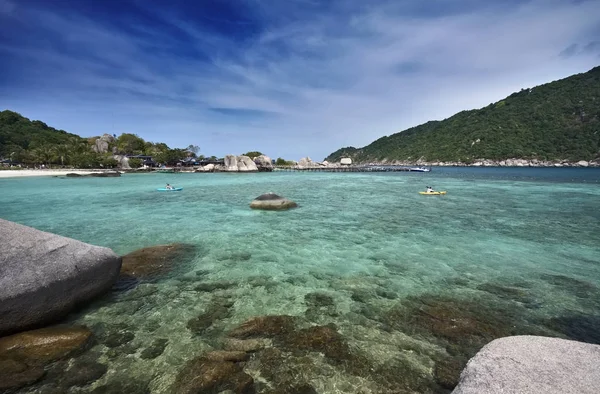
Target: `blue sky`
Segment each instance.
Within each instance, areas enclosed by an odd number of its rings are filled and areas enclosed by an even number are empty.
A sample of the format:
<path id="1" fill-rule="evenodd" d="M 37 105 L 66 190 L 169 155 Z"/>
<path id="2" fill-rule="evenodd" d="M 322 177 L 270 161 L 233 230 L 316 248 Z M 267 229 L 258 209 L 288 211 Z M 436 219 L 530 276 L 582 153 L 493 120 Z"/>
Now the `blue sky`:
<path id="1" fill-rule="evenodd" d="M 525 88 L 586 71 L 600 64 L 600 0 L 460 0 L 378 0 L 194 0 L 0 0 L 0 109 L 9 109 L 83 136 L 131 132 L 147 140 L 179 147 L 199 145 L 203 154 L 220 156 L 258 149 L 275 158 L 297 159 L 307 156 L 319 160 L 342 146 L 363 146 L 384 135 L 388 135 L 429 120 L 446 118 L 463 109 L 479 108 Z"/>

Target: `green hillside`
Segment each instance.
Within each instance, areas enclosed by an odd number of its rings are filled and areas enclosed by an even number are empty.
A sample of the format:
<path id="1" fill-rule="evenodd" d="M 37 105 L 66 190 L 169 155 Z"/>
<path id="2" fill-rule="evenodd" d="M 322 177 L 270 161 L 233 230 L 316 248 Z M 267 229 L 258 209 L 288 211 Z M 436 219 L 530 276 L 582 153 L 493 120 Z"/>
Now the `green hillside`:
<path id="1" fill-rule="evenodd" d="M 109 140 L 103 150 L 93 149 L 98 137 L 83 138 L 78 135 L 55 129 L 38 120 L 32 121 L 15 112 L 8 110 L 0 111 L 0 160 L 5 160 L 11 163 L 20 163 L 29 166 L 44 164 L 76 167 L 81 168 L 109 168 L 117 166 L 117 161 L 113 156 L 113 152 L 123 155 L 151 155 L 157 162 L 169 164 L 176 164 L 179 160 L 195 154 L 201 149 L 197 146 L 191 145 L 184 149 L 177 148 L 173 149 L 162 143 L 148 142 L 134 134 L 122 133 L 119 137 L 113 138 L 108 134 Z M 141 160 L 132 159 L 129 164 L 134 167 L 141 165 Z"/>
<path id="2" fill-rule="evenodd" d="M 40 121 L 31 121 L 17 113 L 8 110 L 0 111 L 0 157 L 10 157 L 11 153 L 15 159 L 24 154 L 25 151 L 33 151 L 37 149 L 41 149 L 49 145 L 59 145 L 77 143 L 81 143 L 86 141 L 77 135 L 68 133 L 62 130 L 58 130 L 51 127 Z"/>
<path id="3" fill-rule="evenodd" d="M 432 121 L 377 140 L 369 145 L 359 149 L 351 147 L 343 148 L 330 155 L 325 159 L 333 163 L 343 157 L 351 157 L 355 162 L 408 161 L 448 161 L 469 163 L 477 159 L 501 160 L 510 158 L 552 160 L 592 160 L 600 157 L 600 66 L 588 72 L 515 93 L 505 99 L 481 109 L 461 112 L 443 121 Z"/>

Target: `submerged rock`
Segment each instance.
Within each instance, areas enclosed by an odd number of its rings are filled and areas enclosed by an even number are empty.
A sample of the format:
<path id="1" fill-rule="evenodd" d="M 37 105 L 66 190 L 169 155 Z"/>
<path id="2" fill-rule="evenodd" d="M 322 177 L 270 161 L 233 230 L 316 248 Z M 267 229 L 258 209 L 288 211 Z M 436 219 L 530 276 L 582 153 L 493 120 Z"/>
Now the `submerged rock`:
<path id="1" fill-rule="evenodd" d="M 153 359 L 159 357 L 163 353 L 165 349 L 168 344 L 168 339 L 160 338 L 156 338 L 149 347 L 143 350 L 140 356 L 143 359 Z"/>
<path id="2" fill-rule="evenodd" d="M 238 338 L 246 338 L 261 337 L 266 338 L 279 336 L 288 334 L 294 330 L 295 317 L 284 315 L 273 315 L 271 316 L 261 316 L 250 319 L 228 333 L 228 336 Z"/>
<path id="3" fill-rule="evenodd" d="M 89 360 L 78 360 L 65 372 L 65 376 L 61 383 L 62 387 L 85 386 L 101 378 L 108 370 L 107 366 L 98 362 Z"/>
<path id="4" fill-rule="evenodd" d="M 338 331 L 335 325 L 330 324 L 325 326 L 315 326 L 297 331 L 290 334 L 283 339 L 285 348 L 293 348 L 303 350 L 322 352 L 327 358 L 337 361 L 351 360 L 350 349 L 346 341 Z"/>
<path id="5" fill-rule="evenodd" d="M 187 328 L 193 333 L 198 335 L 203 333 L 208 329 L 216 322 L 230 316 L 230 309 L 233 303 L 227 299 L 215 298 L 203 313 L 192 319 L 187 322 Z"/>
<path id="6" fill-rule="evenodd" d="M 86 174 L 72 173 L 68 173 L 64 176 L 69 177 L 120 177 L 121 173 L 118 171 L 114 171 L 110 172 L 94 172 Z"/>
<path id="7" fill-rule="evenodd" d="M 0 258 L 0 335 L 5 335 L 42 325 L 63 317 L 74 308 L 107 291 L 116 282 L 122 259 L 109 249 L 95 246 L 0 219 L 0 238 L 2 252 Z"/>
<path id="8" fill-rule="evenodd" d="M 206 359 L 201 357 L 190 361 L 178 375 L 172 389 L 173 392 L 178 394 L 217 393 L 227 390 L 231 390 L 236 394 L 250 394 L 255 393 L 253 378 L 242 370 L 241 366 L 233 362 L 225 361 L 215 361 Z"/>
<path id="9" fill-rule="evenodd" d="M 554 338 L 530 336 L 516 336 L 497 339 L 488 344 L 471 359 L 461 375 L 459 384 L 453 392 L 455 394 L 484 394 L 507 393 L 532 394 L 536 393 L 559 394 L 596 394 L 600 385 L 600 346 Z"/>
<path id="10" fill-rule="evenodd" d="M 92 336 L 91 331 L 84 327 L 66 327 L 56 326 L 29 331 L 0 338 L 0 359 L 15 359 L 24 362 L 29 365 L 44 365 L 50 362 L 64 358 L 84 349 L 89 342 Z"/>
<path id="11" fill-rule="evenodd" d="M 92 334 L 89 330 L 83 327 L 50 327 L 37 330 L 24 332 L 6 337 L 0 338 L 0 390 L 15 389 L 27 386 L 40 380 L 45 374 L 44 366 L 56 361 L 69 357 L 83 350 L 89 344 Z"/>
<path id="12" fill-rule="evenodd" d="M 45 374 L 44 368 L 39 366 L 29 366 L 23 362 L 12 359 L 4 359 L 0 358 L 0 391 L 6 390 L 17 389 L 30 385 L 40 380 Z"/>
<path id="13" fill-rule="evenodd" d="M 256 338 L 243 340 L 234 338 L 225 338 L 222 344 L 224 349 L 230 351 L 248 352 L 252 352 L 272 346 L 272 342 L 271 339 L 265 338 Z"/>
<path id="14" fill-rule="evenodd" d="M 267 193 L 258 197 L 251 202 L 250 206 L 252 209 L 273 210 L 285 210 L 297 207 L 296 203 L 292 201 L 273 193 Z"/>
<path id="15" fill-rule="evenodd" d="M 175 244 L 161 245 L 143 248 L 123 256 L 123 262 L 121 270 L 121 276 L 126 278 L 131 277 L 148 280 L 154 279 L 169 272 L 176 264 L 187 258 L 195 253 L 195 246 L 186 244 L 176 243 Z"/>
<path id="16" fill-rule="evenodd" d="M 213 361 L 223 361 L 238 362 L 247 361 L 249 357 L 249 353 L 242 351 L 230 351 L 221 350 L 217 351 L 213 351 L 205 354 L 202 358 Z"/>
<path id="17" fill-rule="evenodd" d="M 570 315 L 560 316 L 549 319 L 546 323 L 548 327 L 565 335 L 570 339 L 600 345 L 600 315 L 574 314 Z"/>

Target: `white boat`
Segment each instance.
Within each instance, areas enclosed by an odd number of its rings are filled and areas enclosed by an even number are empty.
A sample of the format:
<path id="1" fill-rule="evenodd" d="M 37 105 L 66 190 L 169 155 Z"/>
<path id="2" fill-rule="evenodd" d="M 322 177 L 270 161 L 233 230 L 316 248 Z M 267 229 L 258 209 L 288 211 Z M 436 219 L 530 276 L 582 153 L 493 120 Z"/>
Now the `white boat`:
<path id="1" fill-rule="evenodd" d="M 430 172 L 431 170 L 430 168 L 420 167 L 413 167 L 408 169 L 410 170 L 408 171 L 423 172 Z"/>

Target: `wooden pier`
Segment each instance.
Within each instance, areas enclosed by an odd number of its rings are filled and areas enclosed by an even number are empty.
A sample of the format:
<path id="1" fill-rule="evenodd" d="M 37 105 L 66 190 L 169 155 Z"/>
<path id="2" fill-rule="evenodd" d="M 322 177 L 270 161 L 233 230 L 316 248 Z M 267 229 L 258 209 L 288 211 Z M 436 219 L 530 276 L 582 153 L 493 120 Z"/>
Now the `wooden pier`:
<path id="1" fill-rule="evenodd" d="M 321 167 L 309 167 L 301 168 L 294 166 L 274 166 L 274 171 L 301 172 L 350 172 L 354 173 L 377 172 L 429 172 L 430 170 L 426 171 L 413 169 L 415 168 L 396 166 L 349 166 L 329 167 L 325 166 Z"/>

